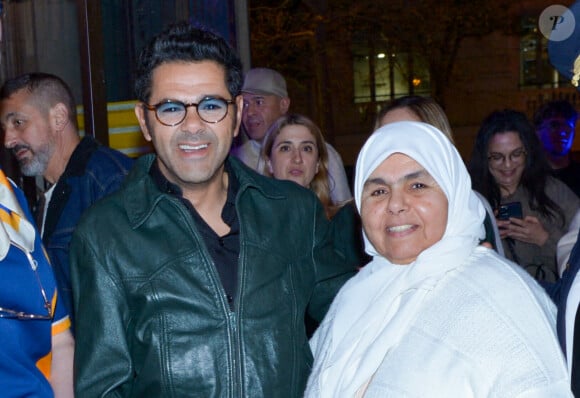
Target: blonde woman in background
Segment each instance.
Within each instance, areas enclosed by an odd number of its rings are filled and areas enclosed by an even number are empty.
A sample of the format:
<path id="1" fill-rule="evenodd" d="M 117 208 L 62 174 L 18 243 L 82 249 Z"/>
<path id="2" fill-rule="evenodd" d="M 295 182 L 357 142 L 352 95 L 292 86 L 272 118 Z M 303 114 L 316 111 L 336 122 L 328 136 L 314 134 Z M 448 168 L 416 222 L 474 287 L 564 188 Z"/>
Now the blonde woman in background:
<path id="1" fill-rule="evenodd" d="M 275 127 L 266 138 L 263 147 L 263 155 L 266 165 L 266 174 L 277 179 L 293 181 L 302 186 L 313 191 L 319 198 L 325 209 L 327 216 L 331 221 L 332 231 L 336 250 L 347 258 L 350 264 L 357 266 L 363 266 L 369 259 L 364 253 L 360 228 L 360 219 L 357 213 L 352 200 L 342 203 L 333 203 L 331 199 L 328 174 L 328 153 L 323 135 L 319 127 L 309 118 L 300 114 L 288 114 L 278 119 Z"/>

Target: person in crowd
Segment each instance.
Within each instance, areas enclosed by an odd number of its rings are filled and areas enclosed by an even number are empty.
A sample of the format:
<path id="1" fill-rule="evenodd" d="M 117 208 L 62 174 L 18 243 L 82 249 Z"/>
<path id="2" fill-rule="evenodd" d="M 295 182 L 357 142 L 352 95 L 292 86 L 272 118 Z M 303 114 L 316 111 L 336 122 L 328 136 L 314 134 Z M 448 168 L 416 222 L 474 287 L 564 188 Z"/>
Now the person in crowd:
<path id="1" fill-rule="evenodd" d="M 243 109 L 241 60 L 222 37 L 182 22 L 167 28 L 149 42 L 139 57 L 135 86 L 138 103 L 134 109 L 145 138 L 152 142 L 156 153 L 139 158 L 121 189 L 93 206 L 84 216 L 74 233 L 71 249 L 72 282 L 77 316 L 77 349 L 75 355 L 75 390 L 78 397 L 167 397 L 172 396 L 235 397 L 302 397 L 313 358 L 309 350 L 304 321 L 306 313 L 321 321 L 337 291 L 356 270 L 344 264 L 329 239 L 329 223 L 317 195 L 289 181 L 280 181 L 258 174 L 228 154 L 234 137 L 238 134 Z"/>
<path id="2" fill-rule="evenodd" d="M 291 101 L 288 95 L 286 81 L 280 73 L 270 68 L 254 68 L 247 71 L 242 89 L 244 100 L 244 107 L 242 119 L 242 133 L 234 143 L 230 153 L 258 172 L 263 174 L 265 170 L 262 155 L 262 145 L 265 138 L 271 130 L 275 129 L 275 120 L 288 113 Z M 328 176 L 331 199 L 333 203 L 341 203 L 353 199 L 343 163 L 339 153 L 329 144 L 325 143 L 329 157 Z"/>
<path id="3" fill-rule="evenodd" d="M 558 306 L 558 334 L 562 348 L 568 360 L 568 370 L 571 377 L 571 388 L 575 396 L 580 395 L 580 313 L 580 277 L 577 276 L 580 269 L 580 240 L 577 239 L 575 244 L 571 251 L 568 263 L 568 267 L 562 279 L 562 283 L 560 295 L 561 300 L 557 302 Z"/>
<path id="4" fill-rule="evenodd" d="M 561 236 L 568 230 L 570 222 L 579 208 L 579 199 L 565 184 L 551 176 L 550 169 L 533 126 L 524 114 L 514 110 L 507 109 L 493 112 L 485 118 L 478 132 L 469 164 L 469 168 L 474 189 L 483 194 L 498 213 L 497 223 L 500 230 L 506 256 L 523 267 L 538 280 L 552 282 L 558 279 L 556 260 L 556 245 Z M 518 211 L 502 215 L 501 206 L 508 204 Z"/>
<path id="5" fill-rule="evenodd" d="M 400 121 L 421 121 L 433 125 L 443 132 L 453 143 L 454 141 L 452 130 L 445 112 L 437 102 L 432 98 L 415 95 L 408 95 L 396 99 L 385 104 L 379 111 L 376 118 L 375 126 L 375 130 L 389 123 Z"/>
<path id="6" fill-rule="evenodd" d="M 381 108 L 377 115 L 375 126 L 375 130 L 387 124 L 399 121 L 417 121 L 430 124 L 442 131 L 451 142 L 454 143 L 453 135 L 449 121 L 444 111 L 441 107 L 434 99 L 420 96 L 410 95 L 401 97 L 390 102 Z M 477 191 L 474 191 L 482 202 L 486 210 L 486 216 L 484 220 L 484 224 L 486 233 L 484 240 L 488 244 L 501 255 L 504 255 L 503 246 L 493 210 L 485 197 Z"/>
<path id="7" fill-rule="evenodd" d="M 328 154 L 323 135 L 319 127 L 310 119 L 303 115 L 290 113 L 283 116 L 275 122 L 275 129 L 270 132 L 265 139 L 262 156 L 265 163 L 265 174 L 277 179 L 293 181 L 305 188 L 310 189 L 317 195 L 325 210 L 327 217 L 331 220 L 330 235 L 336 251 L 342 255 L 347 263 L 357 268 L 364 266 L 370 259 L 364 252 L 361 230 L 360 218 L 352 200 L 338 204 L 333 203 L 330 197 L 328 182 Z M 320 323 L 307 315 L 305 319 L 307 334 L 310 338 Z"/>
<path id="8" fill-rule="evenodd" d="M 580 268 L 580 240 L 578 240 L 578 225 L 579 217 L 575 217 L 576 226 L 561 238 L 558 245 L 558 253 L 559 261 L 564 261 L 562 277 L 554 284 L 542 284 L 557 306 L 557 331 L 560 344 L 567 360 L 567 366 L 571 379 L 571 388 L 575 396 L 580 395 L 580 280 L 579 274 Z"/>
<path id="9" fill-rule="evenodd" d="M 40 200 L 36 210 L 35 218 L 54 270 L 62 301 L 74 323 L 69 263 L 69 247 L 72 233 L 82 213 L 95 202 L 118 188 L 132 165 L 132 160 L 120 152 L 101 145 L 90 136 L 80 138 L 77 125 L 76 105 L 70 89 L 64 81 L 55 75 L 43 73 L 27 73 L 5 81 L 0 90 L 0 123 L 4 136 L 4 144 L 17 159 L 21 172 L 26 176 L 41 176 L 49 188 L 40 194 Z"/>
<path id="10" fill-rule="evenodd" d="M 283 116 L 275 122 L 275 127 L 265 139 L 262 155 L 265 161 L 265 174 L 278 179 L 294 181 L 298 184 L 315 192 L 325 209 L 327 217 L 331 220 L 332 239 L 338 252 L 343 253 L 348 263 L 360 268 L 370 260 L 364 252 L 360 227 L 360 220 L 352 200 L 345 203 L 335 203 L 331 201 L 328 179 L 328 154 L 323 134 L 319 127 L 310 119 L 303 115 L 290 113 Z"/>
<path id="11" fill-rule="evenodd" d="M 578 238 L 578 234 L 580 229 L 580 208 L 575 215 L 570 223 L 568 230 L 559 240 L 557 244 L 557 258 L 558 270 L 560 277 L 564 272 L 569 264 L 569 260 L 572 249 L 576 242 Z"/>
<path id="12" fill-rule="evenodd" d="M 563 100 L 556 100 L 545 103 L 534 115 L 534 122 L 536 130 L 541 142 L 544 152 L 556 178 L 561 180 L 572 189 L 577 196 L 580 197 L 580 162 L 573 160 L 570 153 L 574 139 L 578 113 L 569 101 Z"/>
<path id="13" fill-rule="evenodd" d="M 562 277 L 556 284 L 549 286 L 548 290 L 558 307 L 557 326 L 559 341 L 566 356 L 571 377 L 571 389 L 575 396 L 580 396 L 580 295 L 580 278 L 578 274 L 580 267 L 580 242 L 577 237 L 580 226 L 580 215 L 578 211 L 570 224 L 568 231 L 558 242 L 557 255 L 560 268 L 564 270 Z M 569 36 L 566 40 L 548 40 L 548 46 L 549 60 L 559 73 L 571 80 L 572 85 L 578 88 L 578 84 L 580 77 L 580 29 L 577 22 Z M 580 1 L 575 1 L 569 8 L 576 21 L 580 20 Z"/>
<path id="14" fill-rule="evenodd" d="M 57 292 L 54 278 L 50 264 L 32 220 L 24 194 L 4 174 L 0 168 L 0 267 L 1 271 L 0 286 L 0 342 L 0 384 L 2 388 L 2 397 L 13 398 L 28 397 L 51 398 L 73 398 L 73 366 L 74 342 L 70 329 L 70 320 Z"/>
<path id="15" fill-rule="evenodd" d="M 357 159 L 354 191 L 356 205 L 361 214 L 366 250 L 374 259 L 341 289 L 311 342 L 315 360 L 306 391 L 305 397 L 382 397 L 391 396 L 436 397 L 514 397 L 519 396 L 572 397 L 564 360 L 555 333 L 555 307 L 541 287 L 522 269 L 479 243 L 484 234 L 483 222 L 485 209 L 471 188 L 470 177 L 459 154 L 449 139 L 438 129 L 426 123 L 405 121 L 387 124 L 372 134 L 363 147 Z"/>

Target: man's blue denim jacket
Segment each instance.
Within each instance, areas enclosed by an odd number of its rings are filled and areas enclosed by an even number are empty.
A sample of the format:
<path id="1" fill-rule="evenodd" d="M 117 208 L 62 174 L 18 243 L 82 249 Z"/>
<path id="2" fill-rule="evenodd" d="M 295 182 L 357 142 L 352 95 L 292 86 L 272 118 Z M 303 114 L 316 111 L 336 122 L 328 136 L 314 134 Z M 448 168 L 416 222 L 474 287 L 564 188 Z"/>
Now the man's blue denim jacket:
<path id="1" fill-rule="evenodd" d="M 90 136 L 85 136 L 74 151 L 68 163 L 64 172 L 57 182 L 48 206 L 43 235 L 43 243 L 51 260 L 61 297 L 73 322 L 74 318 L 69 263 L 69 246 L 73 232 L 83 212 L 95 202 L 101 198 L 118 189 L 133 164 L 133 160 L 120 152 L 100 144 Z"/>

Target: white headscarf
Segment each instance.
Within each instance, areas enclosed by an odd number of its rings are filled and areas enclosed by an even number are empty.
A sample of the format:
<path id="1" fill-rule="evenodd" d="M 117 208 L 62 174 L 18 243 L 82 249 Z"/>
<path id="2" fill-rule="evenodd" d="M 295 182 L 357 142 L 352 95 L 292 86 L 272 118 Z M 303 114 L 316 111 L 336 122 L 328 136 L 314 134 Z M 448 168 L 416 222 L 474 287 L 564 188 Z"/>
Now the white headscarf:
<path id="1" fill-rule="evenodd" d="M 352 397 L 366 383 L 370 380 L 391 348 L 398 344 L 416 315 L 425 297 L 445 274 L 463 263 L 484 236 L 483 222 L 485 215 L 484 207 L 471 189 L 470 177 L 458 152 L 448 138 L 440 131 L 428 124 L 415 122 L 398 122 L 384 126 L 372 134 L 363 147 L 357 160 L 355 184 L 355 198 L 357 207 L 360 213 L 363 185 L 375 169 L 392 154 L 401 153 L 410 157 L 420 164 L 437 182 L 448 199 L 448 219 L 444 234 L 440 241 L 421 252 L 413 263 L 406 265 L 393 264 L 379 254 L 365 235 L 365 250 L 374 259 L 341 289 L 322 324 L 311 341 L 315 362 L 305 397 Z"/>

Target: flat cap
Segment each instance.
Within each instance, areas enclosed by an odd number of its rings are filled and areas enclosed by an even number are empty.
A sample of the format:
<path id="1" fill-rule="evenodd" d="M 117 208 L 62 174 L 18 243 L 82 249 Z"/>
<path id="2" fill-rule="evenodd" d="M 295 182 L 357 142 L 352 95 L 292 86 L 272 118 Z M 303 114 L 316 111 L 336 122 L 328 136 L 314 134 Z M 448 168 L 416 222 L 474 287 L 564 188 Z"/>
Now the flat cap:
<path id="1" fill-rule="evenodd" d="M 288 97 L 286 82 L 283 76 L 278 72 L 272 69 L 266 68 L 253 68 L 248 71 L 245 77 L 244 83 L 241 91 L 246 93 L 268 95 L 275 95 L 283 98 Z"/>

